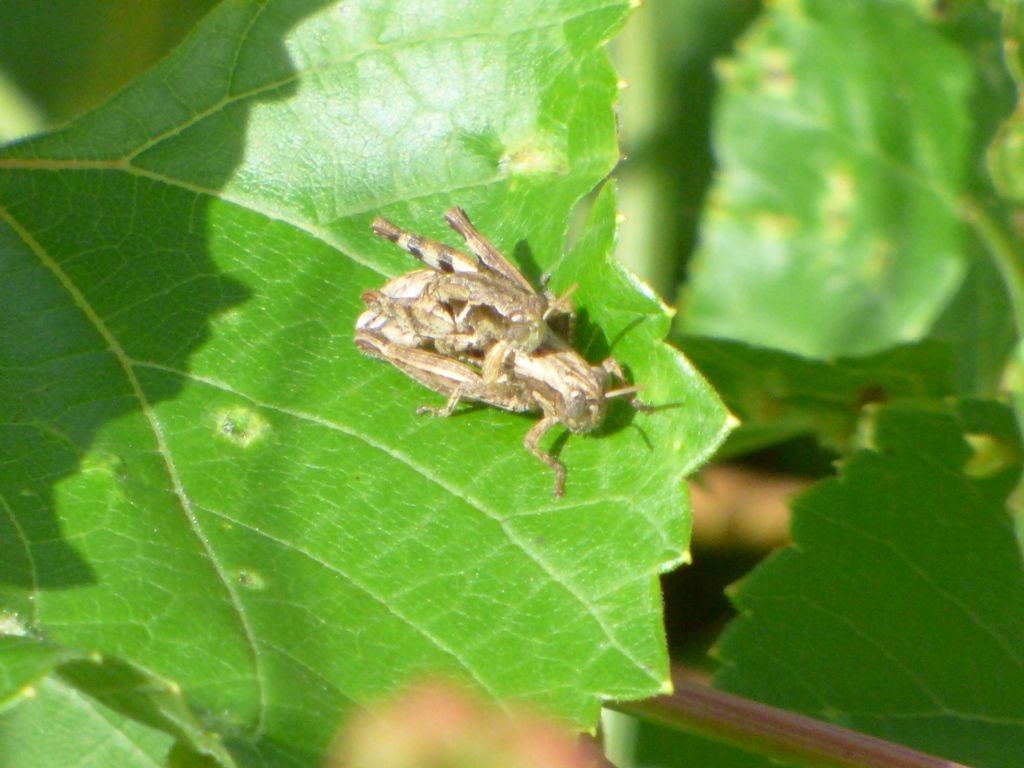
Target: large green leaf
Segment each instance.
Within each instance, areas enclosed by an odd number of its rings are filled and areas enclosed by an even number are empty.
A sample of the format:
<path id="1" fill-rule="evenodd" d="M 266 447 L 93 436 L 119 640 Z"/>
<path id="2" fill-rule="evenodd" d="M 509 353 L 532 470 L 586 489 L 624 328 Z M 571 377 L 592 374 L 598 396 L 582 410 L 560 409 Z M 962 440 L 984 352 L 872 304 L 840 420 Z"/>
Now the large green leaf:
<path id="1" fill-rule="evenodd" d="M 345 709 L 419 674 L 451 675 L 497 696 L 526 697 L 575 724 L 592 723 L 601 696 L 636 697 L 659 691 L 668 677 L 656 574 L 685 558 L 689 521 L 683 477 L 712 452 L 725 433 L 726 412 L 698 375 L 660 338 L 667 326 L 666 310 L 608 260 L 614 241 L 615 191 L 607 185 L 594 207 L 586 235 L 559 268 L 571 209 L 618 160 L 612 112 L 617 82 L 600 45 L 624 22 L 624 2 L 292 2 L 224 2 L 165 63 L 100 109 L 54 134 L 9 147 L 0 154 L 0 367 L 0 441 L 0 609 L 53 642 L 114 656 L 176 683 L 206 729 L 221 735 L 241 764 L 315 764 Z M 442 402 L 386 365 L 358 355 L 351 339 L 362 291 L 414 266 L 408 256 L 370 233 L 376 213 L 433 236 L 446 236 L 440 213 L 457 202 L 502 249 L 536 269 L 555 268 L 554 286 L 580 282 L 581 341 L 592 356 L 614 351 L 658 410 L 644 415 L 617 408 L 600 434 L 550 439 L 569 470 L 566 498 L 553 500 L 551 473 L 520 446 L 531 420 L 486 408 L 436 421 L 415 416 L 416 405 Z"/>
<path id="2" fill-rule="evenodd" d="M 967 57 L 918 16 L 891 2 L 806 1 L 773 3 L 740 45 L 740 54 L 721 68 L 723 84 L 712 136 L 720 168 L 710 193 L 681 318 L 688 333 L 722 336 L 812 356 L 853 355 L 877 351 L 892 344 L 922 338 L 956 288 L 965 268 L 960 255 L 960 215 L 955 202 L 965 189 L 971 140 L 967 104 L 973 74 Z"/>
<path id="3" fill-rule="evenodd" d="M 894 407 L 881 409 L 875 428 L 875 450 L 859 452 L 845 466 L 839 478 L 824 481 L 794 502 L 793 546 L 776 554 L 739 585 L 733 597 L 742 614 L 728 630 L 717 652 L 724 664 L 716 681 L 726 689 L 976 766 L 1017 766 L 1024 749 L 1024 570 L 1004 500 L 1020 471 L 1020 463 L 981 461 L 984 446 L 1005 445 L 1014 453 L 1012 420 L 1004 409 L 970 408 L 960 419 L 941 413 Z"/>

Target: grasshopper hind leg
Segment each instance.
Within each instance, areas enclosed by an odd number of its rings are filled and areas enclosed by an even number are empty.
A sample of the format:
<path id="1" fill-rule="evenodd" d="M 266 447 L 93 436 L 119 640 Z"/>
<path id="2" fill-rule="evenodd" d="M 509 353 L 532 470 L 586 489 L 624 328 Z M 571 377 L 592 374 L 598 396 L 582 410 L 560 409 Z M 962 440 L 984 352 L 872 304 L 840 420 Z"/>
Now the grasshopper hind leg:
<path id="1" fill-rule="evenodd" d="M 381 217 L 376 217 L 371 225 L 374 233 L 391 241 L 430 267 L 443 272 L 475 272 L 477 268 L 475 260 L 451 247 L 437 241 L 417 235 L 401 228 Z"/>

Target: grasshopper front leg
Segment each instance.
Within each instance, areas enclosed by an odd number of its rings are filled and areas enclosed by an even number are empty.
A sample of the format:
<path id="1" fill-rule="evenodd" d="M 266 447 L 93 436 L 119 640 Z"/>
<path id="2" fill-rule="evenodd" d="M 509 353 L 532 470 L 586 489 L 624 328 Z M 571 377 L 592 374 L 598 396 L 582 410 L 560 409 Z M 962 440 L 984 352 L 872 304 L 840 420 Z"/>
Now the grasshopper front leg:
<path id="1" fill-rule="evenodd" d="M 463 395 L 463 387 L 460 385 L 455 387 L 446 404 L 443 408 L 436 408 L 429 406 L 421 406 L 417 408 L 417 414 L 424 415 L 428 414 L 433 416 L 445 418 L 449 417 L 457 406 Z"/>
<path id="2" fill-rule="evenodd" d="M 544 415 L 527 433 L 524 439 L 524 447 L 536 457 L 549 466 L 555 473 L 555 480 L 554 495 L 561 498 L 564 494 L 566 471 L 564 465 L 556 458 L 540 449 L 539 442 L 550 429 L 560 422 L 556 417 Z"/>

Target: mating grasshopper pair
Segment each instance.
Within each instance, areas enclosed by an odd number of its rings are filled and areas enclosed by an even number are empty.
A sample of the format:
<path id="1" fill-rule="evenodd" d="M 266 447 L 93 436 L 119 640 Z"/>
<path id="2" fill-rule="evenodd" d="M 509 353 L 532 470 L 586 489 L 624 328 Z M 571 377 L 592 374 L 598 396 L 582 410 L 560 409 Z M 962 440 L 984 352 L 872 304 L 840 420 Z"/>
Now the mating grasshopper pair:
<path id="1" fill-rule="evenodd" d="M 455 206 L 446 213 L 446 221 L 466 242 L 474 257 L 406 231 L 379 217 L 373 223 L 374 232 L 393 241 L 429 267 L 394 278 L 380 289 L 362 294 L 367 309 L 357 320 L 355 343 L 363 353 L 389 362 L 418 382 L 449 398 L 444 408 L 421 407 L 418 412 L 448 417 L 462 399 L 473 400 L 515 412 L 541 412 L 542 418 L 525 434 L 524 447 L 555 471 L 555 496 L 564 494 L 565 468 L 557 459 L 539 448 L 539 441 L 559 422 L 575 433 L 591 432 L 603 422 L 610 398 L 637 393 L 638 387 L 610 388 L 612 380 L 625 381 L 620 366 L 612 357 L 593 367 L 572 347 L 570 341 L 552 330 L 552 324 L 566 326 L 571 337 L 573 310 L 567 294 L 559 299 L 545 290 L 541 293 L 473 226 L 463 210 Z M 634 397 L 633 407 L 643 407 Z"/>

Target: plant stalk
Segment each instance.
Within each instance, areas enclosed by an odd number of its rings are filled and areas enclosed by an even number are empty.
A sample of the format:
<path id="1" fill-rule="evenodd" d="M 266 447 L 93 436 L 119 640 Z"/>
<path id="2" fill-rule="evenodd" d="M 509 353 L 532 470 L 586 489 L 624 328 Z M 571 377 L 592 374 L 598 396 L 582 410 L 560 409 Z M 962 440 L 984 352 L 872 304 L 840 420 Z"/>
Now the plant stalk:
<path id="1" fill-rule="evenodd" d="M 969 768 L 958 763 L 926 754 L 907 747 L 816 720 L 691 682 L 688 673 L 676 667 L 673 672 L 674 693 L 637 702 L 608 703 L 609 707 L 634 716 L 724 742 L 795 765 L 833 768 Z"/>

